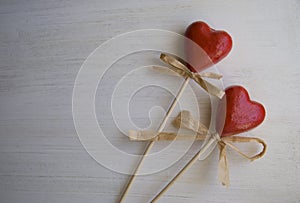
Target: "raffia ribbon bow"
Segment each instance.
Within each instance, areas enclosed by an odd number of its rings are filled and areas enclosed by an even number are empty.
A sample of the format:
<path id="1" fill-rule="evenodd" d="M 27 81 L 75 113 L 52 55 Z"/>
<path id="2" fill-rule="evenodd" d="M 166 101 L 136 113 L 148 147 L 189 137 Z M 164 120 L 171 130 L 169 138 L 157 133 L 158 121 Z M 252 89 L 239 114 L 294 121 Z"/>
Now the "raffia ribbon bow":
<path id="1" fill-rule="evenodd" d="M 242 156 L 251 161 L 261 158 L 266 152 L 267 145 L 262 139 L 254 137 L 231 136 L 227 137 L 221 137 L 217 136 L 218 145 L 220 150 L 219 156 L 218 171 L 218 178 L 221 183 L 227 187 L 228 187 L 230 183 L 229 176 L 229 168 L 228 161 L 226 153 L 226 147 L 229 147 Z M 175 133 L 163 132 L 159 133 L 151 131 L 136 131 L 132 130 L 129 132 L 129 136 L 130 140 L 139 141 L 146 141 L 153 140 L 151 141 L 170 140 L 188 140 L 192 139 L 199 140 L 205 140 L 206 136 L 210 134 L 208 128 L 200 122 L 193 118 L 189 111 L 182 111 L 176 118 L 173 122 L 174 126 L 178 128 L 182 127 L 193 131 L 197 133 L 197 136 L 187 135 L 179 135 Z M 247 155 L 234 145 L 231 143 L 249 143 L 251 142 L 258 143 L 262 145 L 262 150 L 258 153 L 252 156 Z"/>
<path id="2" fill-rule="evenodd" d="M 175 58 L 169 55 L 163 54 L 163 53 L 160 55 L 160 59 L 166 63 L 170 65 L 170 67 L 167 67 L 174 71 L 180 75 L 187 77 L 189 77 L 195 81 L 197 83 L 207 92 L 212 95 L 216 96 L 221 99 L 224 96 L 225 92 L 212 84 L 209 82 L 203 79 L 204 77 L 214 79 L 218 79 L 222 78 L 222 76 L 216 73 L 209 72 L 199 73 L 195 73 L 189 70 L 185 65 Z"/>

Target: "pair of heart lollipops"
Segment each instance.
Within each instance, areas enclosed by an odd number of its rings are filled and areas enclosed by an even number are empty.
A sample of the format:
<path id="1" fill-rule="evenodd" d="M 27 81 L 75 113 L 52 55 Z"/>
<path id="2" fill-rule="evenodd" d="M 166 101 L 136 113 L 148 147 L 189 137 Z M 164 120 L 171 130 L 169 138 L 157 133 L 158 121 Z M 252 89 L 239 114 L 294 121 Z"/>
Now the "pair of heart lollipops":
<path id="1" fill-rule="evenodd" d="M 161 59 L 170 65 L 171 69 L 176 72 L 185 77 L 185 81 L 179 91 L 175 99 L 166 114 L 164 119 L 159 128 L 156 132 L 131 131 L 129 136 L 131 140 L 143 141 L 147 140 L 150 142 L 147 146 L 142 158 L 134 173 L 130 178 L 121 197 L 120 202 L 123 202 L 126 195 L 135 178 L 137 173 L 145 158 L 155 142 L 159 140 L 188 139 L 188 137 L 171 133 L 162 132 L 167 120 L 170 115 L 183 91 L 190 79 L 194 80 L 206 91 L 220 100 L 217 110 L 217 117 L 223 118 L 222 121 L 216 120 L 216 132 L 211 132 L 200 122 L 193 119 L 189 112 L 185 111 L 181 112 L 174 122 L 174 126 L 186 128 L 197 133 L 196 139 L 201 140 L 205 140 L 205 144 L 177 175 L 151 200 L 151 202 L 157 201 L 166 190 L 198 159 L 206 152 L 213 143 L 218 143 L 220 151 L 219 166 L 219 179 L 223 185 L 229 186 L 229 178 L 228 165 L 226 155 L 226 146 L 231 148 L 241 155 L 252 161 L 263 156 L 266 149 L 266 145 L 264 141 L 258 138 L 242 137 L 236 135 L 252 129 L 262 123 L 265 117 L 265 110 L 262 104 L 251 100 L 247 90 L 241 86 L 231 86 L 226 88 L 225 91 L 219 89 L 204 79 L 206 77 L 217 79 L 222 76 L 212 73 L 201 73 L 203 70 L 220 61 L 228 55 L 232 48 L 232 38 L 227 32 L 212 29 L 204 22 L 199 21 L 193 23 L 186 29 L 185 36 L 205 52 L 205 57 L 188 44 L 185 47 L 185 52 L 188 63 L 182 63 L 180 59 L 164 54 L 161 55 Z M 234 145 L 233 142 L 256 142 L 262 144 L 263 148 L 261 152 L 252 157 L 245 154 Z"/>

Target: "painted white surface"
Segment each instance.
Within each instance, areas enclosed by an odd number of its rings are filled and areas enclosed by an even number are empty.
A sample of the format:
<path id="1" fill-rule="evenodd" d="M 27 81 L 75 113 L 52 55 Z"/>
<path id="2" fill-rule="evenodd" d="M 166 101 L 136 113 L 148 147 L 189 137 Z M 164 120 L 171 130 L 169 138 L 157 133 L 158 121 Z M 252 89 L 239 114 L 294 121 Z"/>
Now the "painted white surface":
<path id="1" fill-rule="evenodd" d="M 229 57 L 217 66 L 224 76 L 224 85 L 241 84 L 249 90 L 252 98 L 263 103 L 267 110 L 267 118 L 263 125 L 247 134 L 265 139 L 269 147 L 266 155 L 263 159 L 250 163 L 233 153 L 229 152 L 231 187 L 226 189 L 219 184 L 216 177 L 218 153 L 217 149 L 208 159 L 193 166 L 163 197 L 159 202 L 300 202 L 300 171 L 299 107 L 300 46 L 300 2 L 295 0 L 286 1 L 132 1 L 58 1 L 0 1 L 0 196 L 1 202 L 115 202 L 127 180 L 127 176 L 116 173 L 101 166 L 91 158 L 81 145 L 75 131 L 72 118 L 72 90 L 76 75 L 86 57 L 103 42 L 119 34 L 138 29 L 152 28 L 169 30 L 182 33 L 188 24 L 196 20 L 204 20 L 213 27 L 229 31 L 233 37 L 234 47 Z M 147 202 L 174 174 L 179 169 L 175 167 L 155 175 L 138 177 L 126 202 Z M 142 152 L 143 144 L 136 144 L 134 150 L 125 145 L 126 139 L 117 139 L 112 141 L 127 150 Z M 165 109 L 171 101 L 171 98 L 162 97 L 158 100 Z M 103 121 L 108 131 L 113 127 Z M 135 111 L 137 118 L 142 115 Z M 136 109 L 142 108 L 137 104 Z"/>

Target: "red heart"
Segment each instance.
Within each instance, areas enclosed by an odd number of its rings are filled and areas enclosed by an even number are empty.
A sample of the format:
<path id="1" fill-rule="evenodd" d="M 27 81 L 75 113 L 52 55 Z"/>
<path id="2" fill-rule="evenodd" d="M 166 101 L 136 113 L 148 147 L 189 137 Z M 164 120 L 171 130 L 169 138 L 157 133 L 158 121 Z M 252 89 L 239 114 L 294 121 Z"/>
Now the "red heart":
<path id="1" fill-rule="evenodd" d="M 227 109 L 226 110 L 225 116 L 225 122 L 224 127 L 222 133 L 222 137 L 241 133 L 249 130 L 254 128 L 263 122 L 265 115 L 265 110 L 263 105 L 255 101 L 251 101 L 248 93 L 246 89 L 240 86 L 232 86 L 225 89 L 226 97 L 222 100 L 226 102 L 220 102 L 227 105 L 218 109 Z M 219 116 L 222 117 L 222 115 Z"/>
<path id="2" fill-rule="evenodd" d="M 201 53 L 191 46 L 189 42 L 185 49 L 186 49 L 187 59 L 189 64 L 189 69 L 194 72 L 199 72 L 218 62 L 228 55 L 228 54 L 232 48 L 232 39 L 230 35 L 225 31 L 215 30 L 211 28 L 205 23 L 201 21 L 197 21 L 188 26 L 185 33 L 185 36 L 190 39 L 202 48 L 205 52 Z"/>

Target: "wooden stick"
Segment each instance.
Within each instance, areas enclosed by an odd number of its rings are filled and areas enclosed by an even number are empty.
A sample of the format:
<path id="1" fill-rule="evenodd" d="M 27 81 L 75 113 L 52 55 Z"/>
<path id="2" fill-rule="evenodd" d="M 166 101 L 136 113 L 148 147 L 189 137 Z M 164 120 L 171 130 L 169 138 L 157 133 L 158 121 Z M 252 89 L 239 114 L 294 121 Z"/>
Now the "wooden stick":
<path id="1" fill-rule="evenodd" d="M 193 165 L 206 150 L 216 141 L 216 138 L 214 137 L 212 137 L 204 147 L 196 154 L 194 156 L 175 176 L 158 194 L 151 200 L 151 203 L 153 203 L 157 201 L 174 183 L 183 173 Z"/>
<path id="2" fill-rule="evenodd" d="M 122 203 L 128 192 L 138 172 L 144 161 L 146 156 L 151 150 L 155 142 L 156 141 L 150 141 L 145 150 L 142 157 L 139 162 L 138 165 L 133 174 L 130 178 L 127 185 L 126 186 L 124 191 L 122 194 L 119 202 Z M 167 121 L 169 117 L 174 109 L 176 105 L 183 93 L 188 83 L 189 83 L 190 77 L 186 77 L 184 82 L 180 88 L 179 91 L 174 99 L 165 116 L 162 122 L 159 127 L 158 132 L 162 132 L 163 128 L 164 128 Z"/>

